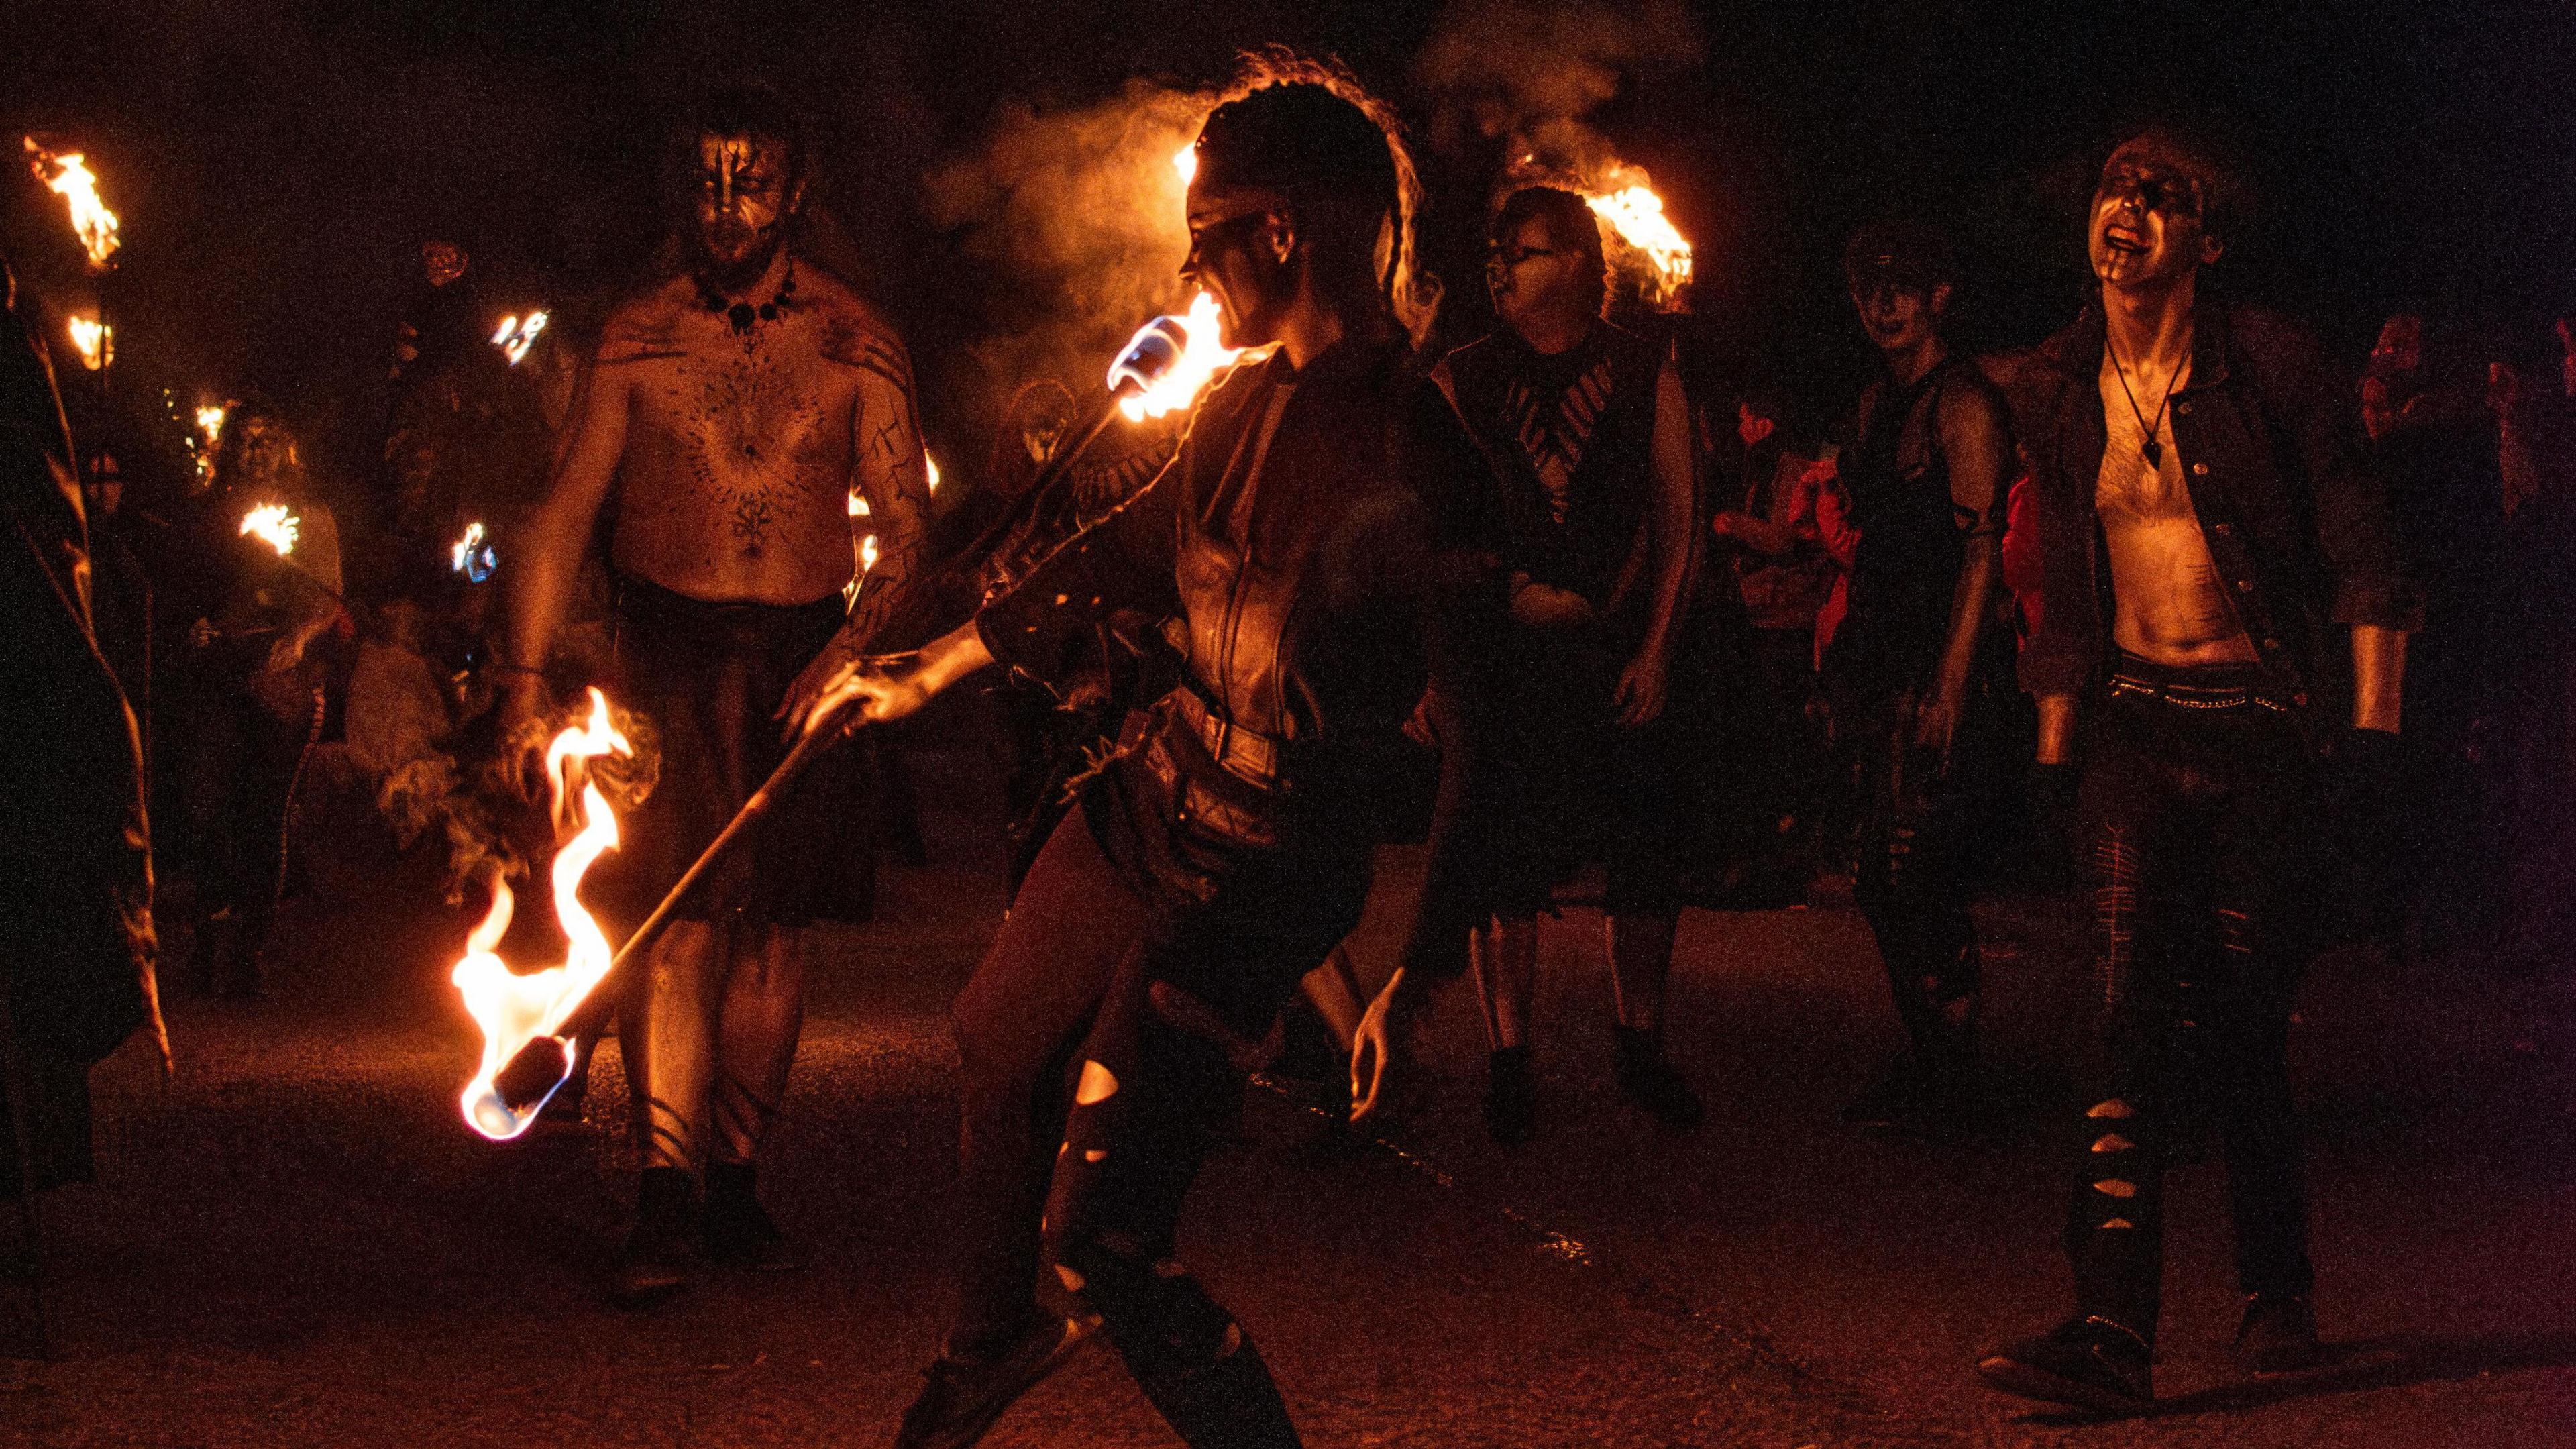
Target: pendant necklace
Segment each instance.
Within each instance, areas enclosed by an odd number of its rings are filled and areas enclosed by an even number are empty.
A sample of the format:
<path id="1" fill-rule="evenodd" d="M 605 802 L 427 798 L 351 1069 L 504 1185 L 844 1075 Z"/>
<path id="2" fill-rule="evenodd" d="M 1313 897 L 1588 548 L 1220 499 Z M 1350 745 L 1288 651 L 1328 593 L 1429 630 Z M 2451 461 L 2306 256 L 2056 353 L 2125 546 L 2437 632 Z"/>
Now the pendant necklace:
<path id="1" fill-rule="evenodd" d="M 779 286 L 769 302 L 761 304 L 756 308 L 748 301 L 729 302 L 725 296 L 711 287 L 703 277 L 693 277 L 702 303 L 708 311 L 724 317 L 736 335 L 748 337 L 756 323 L 774 321 L 784 312 L 794 309 L 795 278 L 792 257 L 787 264 Z"/>
<path id="2" fill-rule="evenodd" d="M 2182 369 L 2178 364 L 2170 375 L 2154 421 L 2150 422 L 2143 413 L 2126 379 L 2125 370 L 2114 347 L 2106 336 L 2105 343 L 2106 351 L 2112 360 L 2125 397 L 2141 429 L 2140 452 L 2151 469 L 2161 469 L 2162 449 L 2157 434 L 2169 406 Z"/>

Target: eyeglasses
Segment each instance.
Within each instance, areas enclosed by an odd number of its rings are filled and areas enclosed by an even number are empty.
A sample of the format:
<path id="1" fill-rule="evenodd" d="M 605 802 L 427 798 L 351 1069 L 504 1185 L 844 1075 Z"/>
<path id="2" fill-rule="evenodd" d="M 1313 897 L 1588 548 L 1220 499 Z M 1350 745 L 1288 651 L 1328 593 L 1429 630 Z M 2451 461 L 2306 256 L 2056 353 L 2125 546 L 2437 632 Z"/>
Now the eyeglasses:
<path id="1" fill-rule="evenodd" d="M 1516 268 L 1528 259 L 1555 256 L 1563 254 L 1560 250 L 1534 247 L 1498 246 L 1489 246 L 1486 255 L 1488 265 L 1507 269 Z"/>

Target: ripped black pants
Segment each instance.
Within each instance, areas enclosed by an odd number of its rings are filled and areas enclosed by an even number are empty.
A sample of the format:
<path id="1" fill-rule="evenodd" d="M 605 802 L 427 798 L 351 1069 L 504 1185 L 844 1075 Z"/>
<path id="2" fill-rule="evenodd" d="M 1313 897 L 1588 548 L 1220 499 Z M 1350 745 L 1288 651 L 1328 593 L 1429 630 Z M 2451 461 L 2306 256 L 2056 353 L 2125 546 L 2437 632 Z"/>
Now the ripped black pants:
<path id="1" fill-rule="evenodd" d="M 2160 1311 L 2164 1171 L 2180 1123 L 2213 1122 L 2224 1151 L 2240 1287 L 2247 1293 L 2307 1293 L 2313 1281 L 2298 1121 L 2287 1071 L 2288 1020 L 2306 950 L 2299 920 L 2300 874 L 2320 856 L 2311 762 L 2296 720 L 2245 668 L 2164 669 L 2125 657 L 2106 694 L 2091 707 L 2078 815 L 2093 909 L 2093 1010 L 2066 1240 L 2082 1313 L 2109 1318 L 2152 1343 Z"/>

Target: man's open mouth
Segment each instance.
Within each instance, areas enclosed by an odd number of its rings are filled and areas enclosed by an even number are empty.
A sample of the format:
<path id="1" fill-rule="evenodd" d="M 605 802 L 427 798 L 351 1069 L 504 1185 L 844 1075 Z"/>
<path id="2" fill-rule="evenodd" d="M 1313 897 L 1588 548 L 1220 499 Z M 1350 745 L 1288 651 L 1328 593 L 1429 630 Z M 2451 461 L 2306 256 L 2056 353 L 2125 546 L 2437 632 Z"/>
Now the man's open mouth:
<path id="1" fill-rule="evenodd" d="M 2125 253 L 2142 254 L 2148 250 L 2145 240 L 2135 232 L 2123 227 L 2113 226 L 2105 229 L 2104 240 L 2106 247 L 2112 250 Z"/>

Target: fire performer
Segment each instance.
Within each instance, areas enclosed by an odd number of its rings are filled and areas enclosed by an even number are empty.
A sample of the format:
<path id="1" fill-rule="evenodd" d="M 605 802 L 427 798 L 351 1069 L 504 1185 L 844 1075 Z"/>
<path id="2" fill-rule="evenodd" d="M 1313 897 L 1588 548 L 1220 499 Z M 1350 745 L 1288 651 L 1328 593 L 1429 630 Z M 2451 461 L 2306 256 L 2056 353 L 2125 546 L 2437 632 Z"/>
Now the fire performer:
<path id="1" fill-rule="evenodd" d="M 1131 607 L 1168 620 L 1186 656 L 1183 684 L 1128 720 L 1117 746 L 1039 855 L 996 942 L 954 1007 L 963 1064 L 964 1311 L 896 1440 L 909 1449 L 968 1444 L 1066 1355 L 1093 1314 L 1152 1402 L 1191 1445 L 1274 1446 L 1300 1442 L 1257 1349 L 1172 1254 L 1182 1198 L 1240 1095 L 1241 1046 L 1264 1036 L 1302 977 L 1355 925 L 1367 890 L 1383 766 L 1428 684 L 1448 735 L 1448 802 L 1467 802 L 1481 678 L 1457 652 L 1499 608 L 1480 562 L 1492 479 L 1449 403 L 1415 374 L 1392 306 L 1409 296 L 1411 168 L 1391 130 L 1338 74 L 1304 64 L 1216 107 L 1197 142 L 1184 278 L 1215 296 L 1226 346 L 1278 345 L 1275 356 L 1239 367 L 1205 398 L 1176 459 L 1151 486 L 899 669 L 855 671 L 843 686 L 869 719 L 896 719 L 988 663 L 1042 671 L 1108 611 Z M 1444 819 L 1403 966 L 1371 1010 L 1363 1045 L 1402 1033 L 1434 976 L 1455 975 L 1474 918 L 1471 806 Z M 1081 1316 L 1042 1311 L 1035 1295 L 1042 1248 Z"/>
<path id="2" fill-rule="evenodd" d="M 1511 619 L 1510 768 L 1515 797 L 1502 912 L 1475 960 L 1490 1045 L 1486 1119 L 1496 1140 L 1519 1143 L 1531 1135 L 1536 1095 L 1527 1039 L 1537 955 L 1536 920 L 1558 878 L 1588 855 L 1607 864 L 1605 938 L 1616 1003 L 1617 1082 L 1663 1124 L 1696 1124 L 1702 1107 L 1664 1055 L 1661 1014 L 1678 916 L 1679 762 L 1664 714 L 1679 609 L 1694 557 L 1693 461 L 1688 409 L 1673 356 L 1603 318 L 1609 275 L 1594 210 L 1572 191 L 1528 186 L 1506 198 L 1493 225 L 1486 274 L 1502 329 L 1447 356 L 1434 375 L 1500 467 Z"/>
<path id="3" fill-rule="evenodd" d="M 1854 443 L 1841 454 L 1839 474 L 1856 534 L 1844 615 L 1822 660 L 1839 745 L 1857 759 L 1862 829 L 1855 892 L 1883 959 L 1910 1054 L 1850 1105 L 1848 1119 L 1885 1126 L 1928 1112 L 1936 1123 L 1953 1122 L 1973 1097 L 1980 962 L 1967 900 L 1971 823 L 1960 762 L 1979 723 L 1975 679 L 1984 623 L 1997 573 L 2013 451 L 2007 402 L 1972 363 L 1949 352 L 1941 330 L 1955 280 L 1946 238 L 1928 224 L 1898 223 L 1865 227 L 1846 248 L 1845 272 L 1855 310 L 1888 371 L 1862 395 Z"/>
<path id="4" fill-rule="evenodd" d="M 232 999 L 256 999 L 262 992 L 263 955 L 278 902 L 286 890 L 292 801 L 302 767 L 323 734 L 335 676 L 343 683 L 342 653 L 355 631 L 345 606 L 337 521 L 310 478 L 299 442 L 282 411 L 256 398 L 233 407 L 218 447 L 209 494 L 192 509 L 189 546 L 194 575 L 183 589 L 198 612 L 183 673 L 177 735 L 195 887 L 191 968 L 199 991 Z"/>
<path id="5" fill-rule="evenodd" d="M 907 354 L 890 327 L 843 282 L 807 261 L 797 240 L 809 179 L 806 149 L 791 114 L 768 93 L 732 90 L 709 99 L 675 135 L 674 179 L 685 191 L 687 267 L 613 313 L 580 389 L 555 480 L 514 563 L 508 710 L 519 721 L 540 709 L 543 670 L 597 515 L 608 506 L 618 698 L 659 731 L 662 782 L 629 821 L 624 847 L 601 872 L 605 908 L 636 925 L 783 757 L 775 714 L 812 694 L 827 647 L 863 648 L 914 571 L 929 511 L 925 459 Z M 752 847 L 723 861 L 650 948 L 624 1004 L 620 1036 L 643 1163 L 637 1220 L 618 1260 L 615 1288 L 636 1303 L 685 1287 L 701 1237 L 708 1257 L 767 1270 L 794 1268 L 799 1256 L 757 1200 L 754 1167 L 786 1082 L 801 1022 L 802 937 L 847 861 L 815 843 L 848 829 L 823 793 L 802 789 Z M 880 553 L 849 608 L 842 596 L 854 569 L 850 496 L 865 498 Z M 705 1204 L 697 1213 L 692 1170 L 704 1166 Z"/>
<path id="6" fill-rule="evenodd" d="M 2385 487 L 2362 470 L 2350 396 L 2309 340 L 2276 317 L 2213 297 L 2202 276 L 2234 237 L 2244 193 L 2232 174 L 2193 141 L 2148 131 L 2113 152 L 2092 202 L 2088 242 L 2100 303 L 2043 348 L 2054 388 L 2030 450 L 2045 607 L 2022 658 L 2023 683 L 2039 697 L 2041 768 L 2073 769 L 2079 702 L 2086 727 L 2078 812 L 2096 897 L 2094 1053 L 2065 1233 L 2078 1310 L 2052 1333 L 2010 1345 L 1979 1366 L 1987 1381 L 2014 1394 L 2115 1412 L 2149 1403 L 2162 1269 L 2162 1179 L 2178 1116 L 2205 1092 L 2222 1133 L 2244 1310 L 2238 1356 L 2256 1372 L 2299 1366 L 2317 1347 L 2299 1130 L 2287 1072 L 2289 1014 L 2303 957 L 2302 877 L 2333 834 L 2319 826 L 2317 744 L 2331 737 L 2348 798 L 2365 807 L 2397 737 L 2406 637 L 2420 607 L 2402 564 Z M 2338 625 L 2350 627 L 2351 729 L 2321 719 Z"/>

